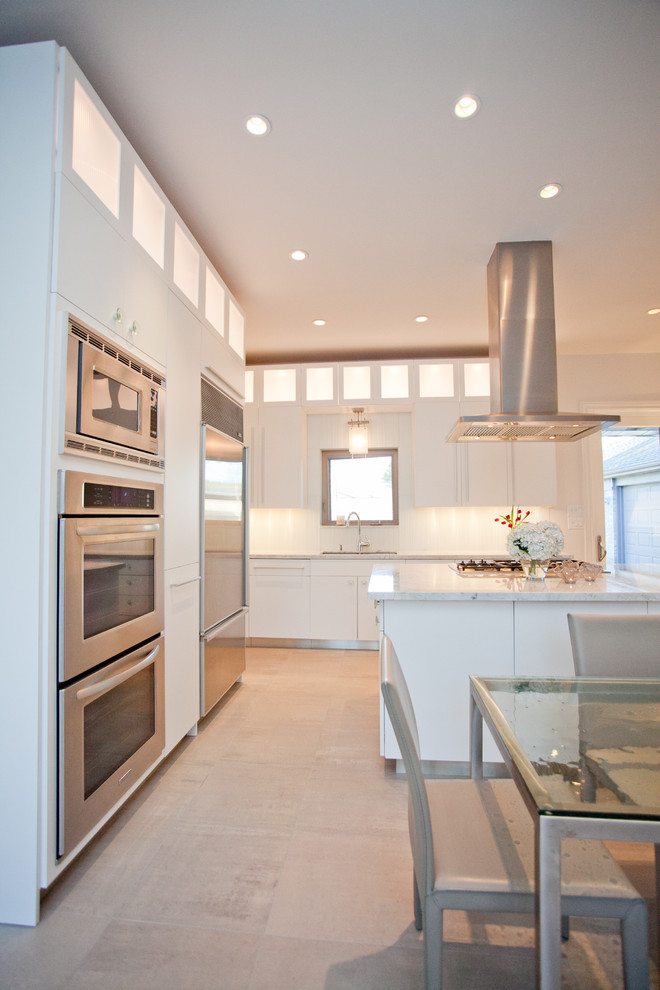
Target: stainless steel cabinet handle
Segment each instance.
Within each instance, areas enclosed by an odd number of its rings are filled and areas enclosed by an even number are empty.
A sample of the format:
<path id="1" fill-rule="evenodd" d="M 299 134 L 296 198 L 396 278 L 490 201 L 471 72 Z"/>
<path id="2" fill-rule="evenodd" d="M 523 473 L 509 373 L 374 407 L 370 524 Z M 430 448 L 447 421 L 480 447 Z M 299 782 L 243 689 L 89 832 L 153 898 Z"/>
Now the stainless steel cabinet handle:
<path id="1" fill-rule="evenodd" d="M 123 524 L 118 527 L 113 527 L 100 525 L 94 526 L 87 526 L 79 525 L 75 528 L 78 536 L 99 535 L 113 535 L 134 534 L 152 532 L 157 532 L 161 529 L 159 522 L 145 524 Z"/>
<path id="2" fill-rule="evenodd" d="M 187 580 L 170 585 L 171 588 L 179 588 L 185 586 L 189 584 L 194 583 L 201 581 L 201 575 L 197 576 Z"/>
<path id="3" fill-rule="evenodd" d="M 149 654 L 140 661 L 129 668 L 109 678 L 85 688 L 80 689 L 76 694 L 76 700 L 84 700 L 99 695 L 125 681 L 150 664 L 160 650 L 160 645 L 157 645 Z"/>

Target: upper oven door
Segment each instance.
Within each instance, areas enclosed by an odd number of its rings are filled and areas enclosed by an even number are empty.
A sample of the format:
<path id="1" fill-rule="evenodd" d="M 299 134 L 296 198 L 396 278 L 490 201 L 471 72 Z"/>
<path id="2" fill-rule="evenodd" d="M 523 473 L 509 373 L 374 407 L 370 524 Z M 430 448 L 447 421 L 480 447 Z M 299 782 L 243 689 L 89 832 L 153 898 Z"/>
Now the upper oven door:
<path id="1" fill-rule="evenodd" d="M 154 382 L 110 356 L 89 345 L 74 340 L 74 346 L 79 347 L 79 382 L 77 431 L 82 435 L 143 451 L 157 454 L 159 449 L 159 412 L 158 408 L 160 391 Z"/>
<path id="2" fill-rule="evenodd" d="M 163 631 L 163 517 L 90 517 L 60 518 L 60 565 L 58 649 L 60 682 L 66 681 Z"/>

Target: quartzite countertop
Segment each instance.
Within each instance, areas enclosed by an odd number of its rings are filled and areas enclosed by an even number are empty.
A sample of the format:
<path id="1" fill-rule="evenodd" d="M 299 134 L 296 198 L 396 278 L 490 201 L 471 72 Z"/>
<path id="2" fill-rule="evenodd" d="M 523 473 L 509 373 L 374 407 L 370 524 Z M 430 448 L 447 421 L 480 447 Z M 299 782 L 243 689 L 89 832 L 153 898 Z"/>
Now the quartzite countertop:
<path id="1" fill-rule="evenodd" d="M 466 772 L 469 755 L 468 732 L 469 676 L 505 677 L 572 676 L 574 672 L 567 618 L 569 612 L 597 614 L 633 614 L 660 613 L 660 567 L 619 567 L 590 584 L 582 579 L 572 586 L 555 577 L 538 582 L 519 577 L 485 575 L 465 577 L 455 572 L 448 563 L 415 561 L 406 562 L 384 561 L 375 563 L 369 585 L 369 598 L 380 601 L 381 630 L 391 638 L 407 679 L 416 714 L 423 760 L 444 764 L 444 770 Z M 400 756 L 386 713 L 381 709 L 381 753 L 390 759 Z M 486 760 L 497 760 L 498 754 L 485 738 Z M 624 674 L 627 656 L 621 657 L 621 667 Z M 635 653 L 632 641 L 629 656 Z"/>
<path id="2" fill-rule="evenodd" d="M 388 561 L 375 562 L 369 586 L 369 598 L 381 600 L 448 601 L 455 600 L 562 602 L 633 601 L 660 602 L 660 567 L 617 567 L 594 582 L 579 579 L 574 585 L 566 584 L 560 577 L 549 577 L 542 581 L 527 580 L 522 576 L 483 574 L 468 576 L 458 573 L 446 562 L 408 560 L 404 562 Z"/>

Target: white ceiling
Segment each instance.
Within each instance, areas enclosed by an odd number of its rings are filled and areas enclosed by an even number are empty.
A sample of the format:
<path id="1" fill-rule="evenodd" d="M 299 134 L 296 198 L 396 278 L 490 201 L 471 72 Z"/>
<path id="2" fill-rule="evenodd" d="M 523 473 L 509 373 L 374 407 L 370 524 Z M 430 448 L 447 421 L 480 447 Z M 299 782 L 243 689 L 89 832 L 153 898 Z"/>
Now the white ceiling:
<path id="1" fill-rule="evenodd" d="M 659 352 L 660 318 L 645 312 L 660 305 L 660 0 L 187 0 L 0 0 L 0 44 L 52 39 L 67 47 L 247 313 L 247 361 L 264 362 L 482 353 L 487 351 L 486 266 L 496 241 L 538 239 L 553 240 L 558 351 L 562 353 Z M 470 121 L 453 118 L 451 106 L 466 91 L 480 96 L 481 109 Z M 246 134 L 244 120 L 256 111 L 272 120 L 272 133 L 259 139 Z M 563 185 L 559 198 L 543 202 L 537 190 L 551 180 Z M 310 252 L 307 262 L 294 263 L 288 255 L 296 247 Z M 418 313 L 430 316 L 423 326 L 413 322 Z M 316 317 L 328 321 L 320 330 L 311 324 Z"/>

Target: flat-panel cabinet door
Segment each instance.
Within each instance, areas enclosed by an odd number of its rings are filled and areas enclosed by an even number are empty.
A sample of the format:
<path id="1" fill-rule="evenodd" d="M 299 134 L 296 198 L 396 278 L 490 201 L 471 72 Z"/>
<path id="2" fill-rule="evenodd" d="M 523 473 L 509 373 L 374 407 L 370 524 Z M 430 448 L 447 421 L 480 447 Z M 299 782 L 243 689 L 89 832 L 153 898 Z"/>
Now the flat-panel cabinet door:
<path id="1" fill-rule="evenodd" d="M 199 596 L 200 580 L 198 564 L 166 571 L 165 586 L 165 638 L 167 645 L 165 668 L 165 714 L 166 752 L 171 751 L 185 735 L 195 727 L 200 715 L 199 615 Z"/>
<path id="2" fill-rule="evenodd" d="M 552 506 L 557 504 L 556 448 L 554 443 L 543 443 L 526 442 L 509 444 L 512 464 L 512 504 L 525 505 L 545 505 Z"/>
<path id="3" fill-rule="evenodd" d="M 459 405 L 458 401 L 424 400 L 415 403 L 413 415 L 413 497 L 415 507 L 454 506 L 459 504 L 458 473 L 458 459 L 459 445 L 445 442 L 446 437 L 459 418 Z"/>
<path id="4" fill-rule="evenodd" d="M 166 469 L 164 494 L 165 504 L 165 567 L 169 568 L 199 561 L 200 547 L 199 521 L 200 517 L 200 456 L 201 388 L 199 370 L 200 340 L 200 323 L 175 294 L 170 292 L 167 331 L 167 373 L 165 457 Z"/>
<path id="5" fill-rule="evenodd" d="M 138 244 L 127 247 L 126 279 L 124 299 L 122 303 L 124 330 L 128 340 L 138 349 L 164 366 L 167 355 L 167 336 L 168 290 L 163 272 Z M 136 329 L 134 334 L 128 329 L 134 324 Z"/>
<path id="6" fill-rule="evenodd" d="M 125 284 L 126 245 L 121 236 L 101 214 L 65 177 L 59 177 L 60 194 L 57 243 L 53 267 L 54 279 L 53 290 L 101 324 L 112 330 L 116 329 L 114 316 L 118 308 L 124 308 Z"/>
<path id="7" fill-rule="evenodd" d="M 290 559 L 282 562 L 274 561 L 253 562 L 251 570 L 249 602 L 250 606 L 249 629 L 251 638 L 308 639 L 310 634 L 310 590 L 309 561 Z"/>
<path id="8" fill-rule="evenodd" d="M 322 576 L 314 575 L 311 580 L 310 633 L 310 638 L 317 640 L 353 641 L 357 639 L 357 580 L 355 576 Z"/>
<path id="9" fill-rule="evenodd" d="M 257 500 L 255 504 L 271 508 L 303 508 L 305 504 L 304 498 L 305 432 L 304 426 L 305 418 L 301 407 L 269 407 L 260 408 L 257 453 L 259 463 Z"/>
<path id="10" fill-rule="evenodd" d="M 507 504 L 510 498 L 509 492 L 508 443 L 478 442 L 472 443 L 467 442 L 459 444 L 463 458 L 462 485 L 462 504 L 468 506 L 487 506 Z M 474 400 L 467 402 L 462 402 L 460 406 L 461 415 L 479 415 L 489 412 L 489 404 L 487 400 Z"/>

